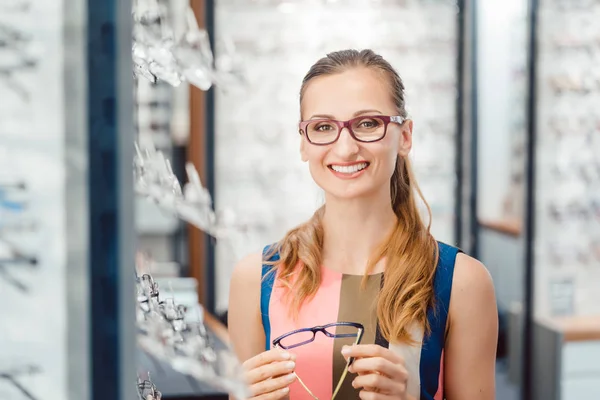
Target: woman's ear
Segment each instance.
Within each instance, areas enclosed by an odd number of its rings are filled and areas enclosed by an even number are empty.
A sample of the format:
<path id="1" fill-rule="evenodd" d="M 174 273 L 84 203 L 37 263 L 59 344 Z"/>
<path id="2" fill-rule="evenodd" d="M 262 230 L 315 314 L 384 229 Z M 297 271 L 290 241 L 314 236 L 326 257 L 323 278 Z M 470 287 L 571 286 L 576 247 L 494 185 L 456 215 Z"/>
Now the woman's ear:
<path id="1" fill-rule="evenodd" d="M 401 127 L 401 133 L 399 136 L 399 141 L 398 152 L 399 156 L 403 157 L 407 157 L 412 147 L 412 140 L 413 120 L 406 120 Z"/>

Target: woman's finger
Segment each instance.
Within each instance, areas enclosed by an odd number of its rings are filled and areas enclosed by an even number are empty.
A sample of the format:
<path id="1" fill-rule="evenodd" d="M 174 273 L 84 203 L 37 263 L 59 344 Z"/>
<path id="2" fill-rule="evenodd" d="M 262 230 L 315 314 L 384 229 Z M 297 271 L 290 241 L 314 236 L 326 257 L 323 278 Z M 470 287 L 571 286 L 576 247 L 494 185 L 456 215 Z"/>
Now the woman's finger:
<path id="1" fill-rule="evenodd" d="M 252 398 L 248 400 L 289 400 L 289 387 L 288 389 L 287 387 L 273 392 L 263 394 L 256 397 L 252 397 Z"/>
<path id="2" fill-rule="evenodd" d="M 362 400 L 394 400 L 394 397 L 386 394 L 378 393 L 370 391 L 363 390 L 359 392 L 359 398 Z"/>
<path id="3" fill-rule="evenodd" d="M 387 359 L 395 364 L 402 363 L 404 360 L 398 355 L 389 349 L 375 344 L 363 344 L 361 345 L 344 346 L 342 349 L 342 353 L 344 357 L 364 358 L 373 357 L 379 357 Z"/>
<path id="4" fill-rule="evenodd" d="M 290 353 L 277 348 L 263 352 L 247 360 L 243 363 L 243 367 L 248 371 L 254 369 L 263 365 L 271 363 L 277 361 L 283 361 L 292 360 L 296 357 Z"/>
<path id="5" fill-rule="evenodd" d="M 274 378 L 261 381 L 249 386 L 250 391 L 253 396 L 258 396 L 274 392 L 280 391 L 286 388 L 296 379 L 296 375 L 294 373 L 290 373 L 285 375 Z"/>
<path id="6" fill-rule="evenodd" d="M 369 358 L 360 358 L 355 360 L 353 364 L 349 367 L 349 371 L 353 373 L 363 374 L 369 372 L 377 372 L 389 377 L 392 379 L 401 381 L 407 379 L 407 372 L 402 364 L 396 364 L 387 359 L 380 357 L 371 357 Z"/>
<path id="7" fill-rule="evenodd" d="M 364 391 L 391 395 L 393 394 L 397 395 L 405 392 L 405 384 L 402 382 L 395 381 L 383 375 L 372 373 L 369 374 L 361 375 L 354 378 L 351 385 L 355 388 L 363 388 Z"/>
<path id="8" fill-rule="evenodd" d="M 273 362 L 269 364 L 263 365 L 253 369 L 246 372 L 246 380 L 248 384 L 252 384 L 263 381 L 267 380 L 267 379 L 287 374 L 293 372 L 295 365 L 294 361 L 289 360 L 287 361 L 279 361 Z"/>

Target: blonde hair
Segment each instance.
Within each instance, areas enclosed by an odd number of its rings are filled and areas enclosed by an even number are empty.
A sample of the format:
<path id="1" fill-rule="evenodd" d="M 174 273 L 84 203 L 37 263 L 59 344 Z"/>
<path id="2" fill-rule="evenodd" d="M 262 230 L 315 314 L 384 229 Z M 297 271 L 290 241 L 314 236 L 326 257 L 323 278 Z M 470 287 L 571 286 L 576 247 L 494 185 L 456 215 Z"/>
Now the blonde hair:
<path id="1" fill-rule="evenodd" d="M 363 281 L 363 288 L 369 274 L 380 260 L 386 258 L 385 279 L 377 301 L 377 314 L 380 333 L 389 341 L 413 343 L 409 332 L 410 326 L 416 322 L 429 331 L 427 316 L 428 309 L 434 306 L 434 279 L 439 251 L 437 243 L 430 232 L 430 225 L 423 222 L 415 197 L 415 191 L 424 202 L 431 221 L 431 211 L 417 185 L 408 159 L 399 156 L 390 183 L 392 207 L 397 217 L 397 224 L 391 233 L 376 250 L 369 260 Z M 308 221 L 288 232 L 282 240 L 272 247 L 266 258 L 270 258 L 275 252 L 279 252 L 279 260 L 271 263 L 278 272 L 278 281 L 289 288 L 287 292 L 292 315 L 297 316 L 303 302 L 315 295 L 321 283 L 322 250 L 324 234 L 322 221 L 326 205 L 318 209 Z M 331 53 L 313 65 L 303 80 L 300 95 L 301 102 L 307 85 L 313 79 L 319 76 L 339 73 L 351 68 L 362 67 L 373 68 L 383 72 L 390 83 L 391 94 L 401 116 L 406 117 L 403 83 L 398 74 L 388 62 L 371 50 L 345 50 Z"/>

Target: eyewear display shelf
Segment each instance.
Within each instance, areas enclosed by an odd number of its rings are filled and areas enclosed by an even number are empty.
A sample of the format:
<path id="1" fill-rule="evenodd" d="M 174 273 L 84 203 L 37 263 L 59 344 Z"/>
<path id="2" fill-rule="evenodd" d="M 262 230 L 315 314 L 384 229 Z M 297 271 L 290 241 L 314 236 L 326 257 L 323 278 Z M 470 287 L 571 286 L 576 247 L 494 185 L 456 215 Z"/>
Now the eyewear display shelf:
<path id="1" fill-rule="evenodd" d="M 0 170 L 2 174 L 1 261 L 0 291 L 3 297 L 0 313 L 3 327 L 0 337 L 0 399 L 93 400 L 135 400 L 134 277 L 132 272 L 134 246 L 132 161 L 133 149 L 131 38 L 131 1 L 111 0 L 96 2 L 76 0 L 41 2 L 14 0 L 0 3 L 0 94 Z M 18 231 L 18 224 L 32 226 L 31 231 Z M 22 212 L 14 213 L 20 203 Z"/>
<path id="2" fill-rule="evenodd" d="M 600 72 L 598 68 L 600 31 L 600 3 L 596 1 L 574 1 L 540 0 L 538 11 L 536 78 L 535 130 L 534 207 L 534 253 L 536 284 L 535 311 L 539 317 L 600 315 L 600 182 Z"/>
<path id="3" fill-rule="evenodd" d="M 540 0 L 532 1 L 531 36 L 532 54 L 531 60 L 529 149 L 527 227 L 528 288 L 534 290 L 529 315 L 528 341 L 530 354 L 528 398 L 565 400 L 585 398 L 600 398 L 600 370 L 595 361 L 600 354 L 600 213 L 600 84 L 600 73 L 598 68 L 600 29 L 600 1 L 578 1 Z"/>
<path id="4" fill-rule="evenodd" d="M 0 398 L 10 400 L 136 400 L 136 371 L 150 371 L 164 399 L 226 398 L 169 369 L 136 348 L 134 251 L 135 247 L 133 161 L 134 152 L 133 87 L 131 52 L 131 1 L 86 2 L 79 0 L 64 0 L 50 4 L 16 0 L 0 3 L 0 49 L 12 57 L 0 57 L 0 265 L 0 319 L 3 328 L 0 335 Z M 218 323 L 208 327 L 215 336 L 214 342 L 222 345 L 226 336 L 217 334 Z"/>
<path id="5" fill-rule="evenodd" d="M 150 376 L 154 384 L 161 393 L 164 400 L 226 400 L 229 398 L 228 394 L 222 391 L 216 390 L 173 369 L 168 363 L 161 361 L 140 350 L 137 357 L 137 369 Z M 229 344 L 229 340 L 226 328 L 222 323 L 205 311 L 204 322 L 215 349 L 220 350 L 226 349 Z"/>

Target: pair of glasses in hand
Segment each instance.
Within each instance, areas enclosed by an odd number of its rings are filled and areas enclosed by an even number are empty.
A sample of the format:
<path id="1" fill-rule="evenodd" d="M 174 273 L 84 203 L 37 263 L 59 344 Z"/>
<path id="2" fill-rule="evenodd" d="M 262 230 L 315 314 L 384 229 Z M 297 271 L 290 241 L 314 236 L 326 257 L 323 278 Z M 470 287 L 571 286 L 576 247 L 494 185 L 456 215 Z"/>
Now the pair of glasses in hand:
<path id="1" fill-rule="evenodd" d="M 273 346 L 279 348 L 287 350 L 302 346 L 310 343 L 314 341 L 317 333 L 322 333 L 326 336 L 333 339 L 340 338 L 355 338 L 354 345 L 360 344 L 364 331 L 364 327 L 361 323 L 345 322 L 337 322 L 330 324 L 295 330 L 280 336 L 273 340 Z M 353 363 L 354 358 L 350 357 L 347 361 L 343 372 L 334 391 L 331 399 L 334 400 L 342 385 L 348 371 L 348 367 Z M 296 373 L 294 372 L 298 381 L 303 387 L 314 399 L 319 400 L 311 391 Z"/>

